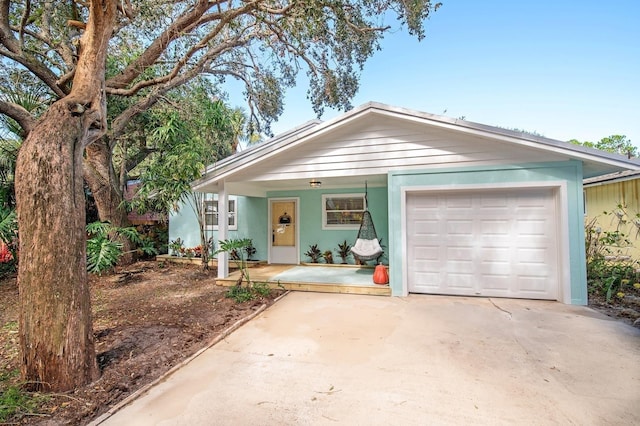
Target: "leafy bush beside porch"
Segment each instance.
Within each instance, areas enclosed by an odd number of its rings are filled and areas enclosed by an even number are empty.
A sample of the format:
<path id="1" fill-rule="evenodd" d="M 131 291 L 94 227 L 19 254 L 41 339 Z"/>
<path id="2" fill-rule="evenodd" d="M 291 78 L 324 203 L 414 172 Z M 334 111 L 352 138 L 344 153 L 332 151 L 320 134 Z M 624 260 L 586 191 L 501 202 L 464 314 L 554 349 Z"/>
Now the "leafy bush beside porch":
<path id="1" fill-rule="evenodd" d="M 585 228 L 585 242 L 587 269 L 587 282 L 589 295 L 603 297 L 607 303 L 617 299 L 640 297 L 640 261 L 629 254 L 640 234 L 640 214 L 631 214 L 624 205 L 619 205 L 610 212 L 606 212 L 586 223 Z M 607 230 L 601 225 L 603 221 L 612 223 L 616 226 Z"/>

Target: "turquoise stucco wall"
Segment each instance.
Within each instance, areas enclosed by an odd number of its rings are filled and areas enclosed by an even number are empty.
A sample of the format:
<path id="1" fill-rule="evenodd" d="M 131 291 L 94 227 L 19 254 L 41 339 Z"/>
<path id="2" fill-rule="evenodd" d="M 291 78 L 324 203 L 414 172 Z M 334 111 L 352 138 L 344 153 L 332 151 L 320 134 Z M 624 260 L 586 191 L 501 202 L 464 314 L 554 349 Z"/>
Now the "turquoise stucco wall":
<path id="1" fill-rule="evenodd" d="M 228 238 L 251 238 L 256 251 L 255 259 L 267 259 L 267 228 L 268 224 L 267 219 L 267 203 L 266 199 L 257 197 L 237 197 L 237 230 L 228 231 Z M 197 218 L 191 207 L 187 204 L 181 206 L 178 212 L 171 214 L 169 220 L 169 242 L 181 237 L 185 243 L 185 247 L 193 247 L 200 244 L 198 223 Z M 217 231 L 212 231 L 211 234 L 216 242 L 218 242 Z"/>
<path id="2" fill-rule="evenodd" d="M 390 173 L 388 178 L 389 188 L 389 229 L 393 230 L 389 236 L 390 246 L 395 248 L 390 253 L 390 282 L 393 296 L 403 296 L 403 268 L 404 262 L 402 245 L 402 188 L 421 186 L 468 185 L 555 181 L 564 181 L 566 185 L 566 202 L 568 213 L 567 223 L 569 240 L 570 303 L 584 306 L 587 302 L 582 201 L 582 163 L 577 161 L 552 163 L 509 165 L 471 168 L 439 169 Z"/>
<path id="3" fill-rule="evenodd" d="M 237 223 L 238 231 L 229 231 L 229 238 L 251 238 L 256 249 L 256 259 L 266 260 L 268 256 L 268 198 L 298 197 L 299 203 L 301 225 L 300 240 L 300 258 L 302 262 L 310 261 L 304 254 L 312 244 L 317 244 L 322 251 L 329 250 L 334 251 L 334 261 L 339 264 L 340 260 L 337 254 L 338 244 L 346 240 L 350 245 L 354 244 L 357 234 L 357 230 L 322 230 L 322 194 L 364 193 L 363 187 L 334 190 L 328 189 L 322 189 L 291 191 L 273 191 L 268 193 L 267 198 L 251 197 L 238 197 Z M 185 242 L 185 247 L 193 247 L 200 244 L 198 226 L 195 214 L 189 205 L 183 205 L 178 212 L 170 215 L 169 230 L 169 241 L 174 240 L 179 237 Z M 379 237 L 383 245 L 388 246 L 388 223 L 387 192 L 386 188 L 369 188 L 368 195 L 369 208 Z M 213 231 L 214 240 L 217 241 L 217 231 Z M 353 264 L 353 258 L 349 258 L 349 262 Z"/>
<path id="4" fill-rule="evenodd" d="M 299 203 L 301 227 L 300 238 L 300 256 L 301 262 L 307 262 L 311 259 L 304 255 L 311 245 L 317 244 L 321 251 L 332 250 L 335 264 L 341 261 L 337 253 L 339 244 L 345 240 L 352 246 L 355 242 L 358 230 L 322 230 L 322 194 L 331 194 L 363 193 L 365 188 L 359 188 L 333 189 L 321 189 L 297 191 L 273 191 L 268 193 L 269 198 L 299 197 Z M 388 227 L 387 188 L 368 188 L 368 205 L 378 237 L 382 239 L 382 244 L 387 246 L 389 241 L 388 236 Z M 351 256 L 348 263 L 354 263 Z"/>

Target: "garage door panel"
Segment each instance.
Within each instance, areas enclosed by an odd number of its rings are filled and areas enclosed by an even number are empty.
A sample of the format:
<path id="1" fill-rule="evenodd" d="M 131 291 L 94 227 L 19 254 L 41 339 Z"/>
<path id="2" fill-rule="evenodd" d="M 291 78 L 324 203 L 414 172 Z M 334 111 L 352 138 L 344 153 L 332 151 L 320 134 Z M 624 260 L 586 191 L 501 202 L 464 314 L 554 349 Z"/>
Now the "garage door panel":
<path id="1" fill-rule="evenodd" d="M 546 237 L 549 226 L 549 221 L 541 219 L 517 219 L 515 222 L 515 232 L 516 234 L 524 237 L 529 236 L 542 236 Z"/>
<path id="2" fill-rule="evenodd" d="M 458 259 L 469 259 L 473 252 L 473 247 L 469 246 L 456 246 L 452 247 L 450 246 L 445 247 L 447 259 L 457 260 Z M 439 251 L 438 255 L 442 255 L 442 251 Z"/>
<path id="3" fill-rule="evenodd" d="M 425 219 L 427 220 L 422 220 L 416 221 L 414 229 L 415 235 L 417 237 L 433 237 L 439 234 L 438 230 L 441 225 L 439 221 L 435 220 L 429 220 Z"/>
<path id="4" fill-rule="evenodd" d="M 544 265 L 549 256 L 547 249 L 539 248 L 532 247 L 530 248 L 519 248 L 517 251 L 517 257 L 520 263 L 525 264 L 535 264 L 538 266 Z"/>
<path id="5" fill-rule="evenodd" d="M 480 219 L 480 227 L 481 235 L 486 236 L 505 236 L 510 235 L 508 231 L 512 222 L 511 220 L 505 219 L 500 220 L 496 219 Z"/>
<path id="6" fill-rule="evenodd" d="M 444 200 L 444 205 L 446 209 L 454 213 L 459 210 L 465 211 L 473 207 L 473 201 L 461 195 L 456 196 L 452 196 L 448 197 Z"/>
<path id="7" fill-rule="evenodd" d="M 507 208 L 511 208 L 511 203 L 509 202 L 509 198 L 507 194 L 494 193 L 485 195 L 481 194 L 475 194 L 477 198 L 481 208 L 501 208 L 505 209 Z"/>
<path id="8" fill-rule="evenodd" d="M 505 276 L 510 276 L 513 274 L 513 270 L 511 262 L 499 261 L 482 261 L 479 266 L 478 270 L 482 277 L 489 277 L 494 275 Z"/>
<path id="9" fill-rule="evenodd" d="M 486 277 L 488 280 L 484 287 L 485 295 L 487 291 L 499 292 L 504 295 L 504 294 L 508 294 L 512 291 L 510 288 L 512 284 L 513 278 L 510 274 L 508 275 L 487 275 Z"/>
<path id="10" fill-rule="evenodd" d="M 437 293 L 440 285 L 441 279 L 439 272 L 415 272 L 412 277 L 415 284 L 416 292 L 429 293 Z"/>
<path id="11" fill-rule="evenodd" d="M 515 272 L 518 277 L 536 277 L 540 278 L 551 279 L 549 272 L 550 271 L 541 264 L 533 263 L 525 263 L 519 262 L 515 268 Z"/>
<path id="12" fill-rule="evenodd" d="M 409 193 L 407 197 L 407 229 L 408 277 L 409 291 L 442 294 L 455 294 L 552 299 L 556 299 L 558 283 L 556 220 L 555 196 L 552 189 L 536 188 L 534 189 L 420 193 Z"/>
<path id="13" fill-rule="evenodd" d="M 534 193 L 535 190 L 526 190 L 527 194 L 519 199 L 517 204 L 515 206 L 516 209 L 521 210 L 532 210 L 536 209 L 541 210 L 546 210 L 548 205 L 548 199 L 546 195 L 542 192 L 538 193 Z"/>
<path id="14" fill-rule="evenodd" d="M 441 255 L 442 247 L 438 246 L 428 246 L 417 246 L 415 249 L 415 260 L 439 260 Z"/>
<path id="15" fill-rule="evenodd" d="M 466 236 L 473 237 L 473 226 L 474 224 L 472 220 L 466 220 L 454 219 L 446 222 L 446 227 L 447 235 L 452 236 Z"/>
<path id="16" fill-rule="evenodd" d="M 550 291 L 547 287 L 546 280 L 542 280 L 536 277 L 522 276 L 518 278 L 518 293 L 524 295 L 528 298 L 548 298 L 549 291 Z M 557 291 L 552 291 L 554 298 L 557 296 Z"/>
<path id="17" fill-rule="evenodd" d="M 512 251 L 512 247 L 508 246 L 493 244 L 485 244 L 481 246 L 483 262 L 487 261 L 491 261 L 502 262 L 508 263 L 508 259 L 510 258 Z"/>
<path id="18" fill-rule="evenodd" d="M 448 260 L 445 265 L 444 271 L 448 274 L 458 274 L 473 275 L 475 270 L 475 266 L 473 261 L 465 260 Z"/>
<path id="19" fill-rule="evenodd" d="M 417 283 L 421 286 L 430 286 L 437 287 L 439 279 L 439 272 L 416 272 L 415 277 Z"/>
<path id="20" fill-rule="evenodd" d="M 447 274 L 447 278 L 450 282 L 449 287 L 453 290 L 474 290 L 474 281 L 475 279 L 474 274 L 470 273 L 453 272 Z"/>

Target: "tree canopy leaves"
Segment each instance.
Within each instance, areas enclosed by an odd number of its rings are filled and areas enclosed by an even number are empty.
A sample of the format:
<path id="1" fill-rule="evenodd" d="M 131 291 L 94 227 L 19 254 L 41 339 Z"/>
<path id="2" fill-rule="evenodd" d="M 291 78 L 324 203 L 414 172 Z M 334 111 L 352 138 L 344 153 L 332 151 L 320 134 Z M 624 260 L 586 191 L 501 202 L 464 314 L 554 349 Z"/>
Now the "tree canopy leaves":
<path id="1" fill-rule="evenodd" d="M 575 139 L 569 140 L 570 143 L 609 152 L 627 156 L 629 158 L 638 156 L 638 148 L 624 135 L 610 135 L 612 136 L 605 137 L 596 142 L 584 141 L 582 142 Z"/>
<path id="2" fill-rule="evenodd" d="M 309 80 L 308 95 L 316 112 L 321 115 L 325 107 L 347 109 L 351 107 L 350 101 L 357 91 L 359 73 L 367 59 L 380 47 L 379 40 L 392 25 L 404 27 L 418 38 L 425 37 L 424 20 L 441 5 L 428 0 L 404 1 L 374 0 L 322 0 L 229 2 L 200 0 L 158 2 L 147 0 L 132 2 L 126 0 L 120 3 L 120 17 L 109 47 L 106 92 L 110 95 L 136 99 L 112 121 L 109 131 L 115 138 L 123 133 L 129 120 L 154 104 L 167 93 L 199 75 L 207 75 L 220 84 L 230 77 L 242 83 L 249 110 L 250 121 L 267 126 L 282 113 L 285 90 L 295 84 L 297 73 L 305 72 Z M 3 0 L 0 9 L 0 57 L 4 57 L 4 78 L 24 69 L 54 99 L 69 94 L 77 62 L 78 39 L 88 16 L 88 4 L 84 2 L 22 2 Z M 4 99 L 0 101 L 0 111 L 15 118 L 21 110 L 13 103 Z"/>
<path id="3" fill-rule="evenodd" d="M 191 190 L 191 183 L 199 178 L 207 165 L 230 154 L 235 136 L 231 118 L 237 113 L 227 108 L 221 100 L 211 98 L 209 93 L 202 88 L 189 92 L 195 100 L 156 112 L 158 122 L 147 138 L 155 148 L 154 152 L 140 168 L 140 179 L 142 183 L 132 204 L 136 210 L 164 212 L 176 210 Z M 198 108 L 197 113 L 190 108 Z"/>

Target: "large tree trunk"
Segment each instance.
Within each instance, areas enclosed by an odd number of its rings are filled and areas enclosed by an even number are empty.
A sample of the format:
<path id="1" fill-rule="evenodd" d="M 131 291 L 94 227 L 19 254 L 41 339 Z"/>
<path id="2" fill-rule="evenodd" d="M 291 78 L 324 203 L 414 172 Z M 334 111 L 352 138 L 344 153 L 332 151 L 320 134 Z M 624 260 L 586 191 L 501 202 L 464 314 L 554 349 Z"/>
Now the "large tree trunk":
<path id="1" fill-rule="evenodd" d="M 32 388 L 64 391 L 72 389 L 94 380 L 98 375 L 93 337 L 90 300 L 86 269 L 85 203 L 83 189 L 83 152 L 86 146 L 103 135 L 106 129 L 106 107 L 104 95 L 105 61 L 107 46 L 115 22 L 117 1 L 113 0 L 92 0 L 90 7 L 89 20 L 80 42 L 78 60 L 71 93 L 51 106 L 38 122 L 24 142 L 19 154 L 16 170 L 16 192 L 20 239 L 20 258 L 18 276 L 20 295 L 20 340 L 22 377 Z"/>
<path id="2" fill-rule="evenodd" d="M 20 238 L 19 284 L 20 290 L 20 341 L 22 360 L 22 378 L 35 389 L 69 390 L 80 384 L 89 383 L 97 374 L 86 266 L 85 206 L 81 168 L 83 149 L 78 137 L 82 130 L 81 118 L 72 116 L 64 100 L 53 105 L 21 146 L 16 173 L 16 190 Z"/>

